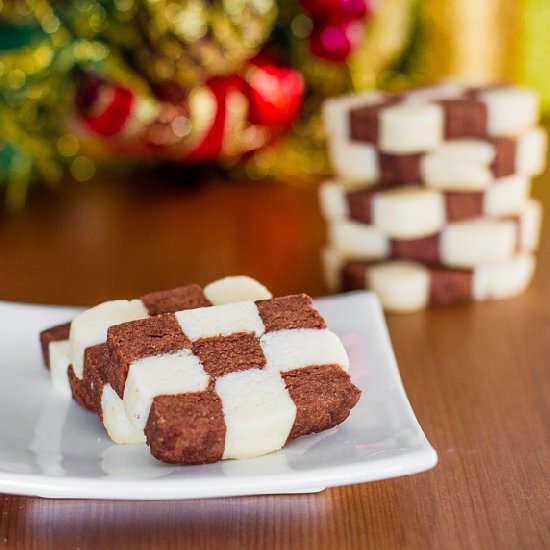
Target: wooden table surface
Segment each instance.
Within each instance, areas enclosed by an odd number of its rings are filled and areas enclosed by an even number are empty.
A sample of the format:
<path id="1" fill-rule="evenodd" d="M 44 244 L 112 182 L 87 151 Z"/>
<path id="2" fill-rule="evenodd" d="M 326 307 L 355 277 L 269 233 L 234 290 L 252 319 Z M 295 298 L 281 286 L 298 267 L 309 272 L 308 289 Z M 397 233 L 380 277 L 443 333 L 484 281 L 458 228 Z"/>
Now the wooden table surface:
<path id="1" fill-rule="evenodd" d="M 421 425 L 440 456 L 437 468 L 423 474 L 329 490 L 313 495 L 246 497 L 208 500 L 149 502 L 56 500 L 0 495 L 0 548 L 43 549 L 227 548 L 259 550 L 268 548 L 327 549 L 391 548 L 537 549 L 550 547 L 550 223 L 545 223 L 536 279 L 525 296 L 506 302 L 433 309 L 422 313 L 387 317 L 405 388 Z M 320 273 L 319 251 L 324 239 L 323 223 L 317 211 L 315 186 L 221 181 L 193 182 L 190 176 L 175 173 L 105 178 L 91 183 L 65 185 L 58 193 L 34 192 L 24 212 L 0 214 L 0 299 L 57 304 L 91 305 L 107 299 L 135 296 L 147 291 L 193 282 L 205 283 L 224 274 L 246 273 L 260 279 L 277 294 L 305 291 L 317 297 L 325 292 Z M 550 209 L 550 175 L 538 180 L 534 192 Z"/>

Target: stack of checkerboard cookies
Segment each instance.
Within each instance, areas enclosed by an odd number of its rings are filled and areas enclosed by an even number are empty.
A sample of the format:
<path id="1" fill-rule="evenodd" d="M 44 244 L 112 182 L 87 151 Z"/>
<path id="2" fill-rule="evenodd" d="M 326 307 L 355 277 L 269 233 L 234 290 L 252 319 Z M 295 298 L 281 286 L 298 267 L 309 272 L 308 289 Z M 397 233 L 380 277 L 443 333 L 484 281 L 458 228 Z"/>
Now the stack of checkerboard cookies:
<path id="1" fill-rule="evenodd" d="M 538 124 L 539 113 L 538 98 L 532 91 L 514 86 L 470 87 L 455 83 L 444 83 L 391 95 L 373 92 L 330 99 L 325 103 L 324 116 L 328 147 L 335 176 L 320 187 L 321 210 L 327 222 L 328 245 L 322 254 L 326 280 L 332 290 L 371 289 L 378 294 L 386 310 L 402 312 L 419 310 L 429 305 L 507 298 L 522 293 L 533 276 L 542 215 L 541 203 L 530 198 L 531 179 L 543 171 L 546 158 L 546 133 Z"/>

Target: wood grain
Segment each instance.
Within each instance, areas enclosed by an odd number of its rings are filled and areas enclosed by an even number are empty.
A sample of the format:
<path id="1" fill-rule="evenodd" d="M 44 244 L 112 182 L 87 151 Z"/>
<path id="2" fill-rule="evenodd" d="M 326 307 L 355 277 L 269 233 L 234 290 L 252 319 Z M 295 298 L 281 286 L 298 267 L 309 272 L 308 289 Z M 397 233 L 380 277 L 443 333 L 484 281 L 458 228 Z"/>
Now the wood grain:
<path id="1" fill-rule="evenodd" d="M 121 549 L 222 548 L 250 550 L 294 548 L 331 549 L 386 548 L 542 549 L 550 546 L 550 310 L 550 223 L 545 224 L 537 278 L 523 297 L 502 303 L 467 305 L 387 318 L 407 393 L 426 434 L 439 453 L 439 466 L 427 473 L 385 481 L 333 489 L 314 495 L 251 497 L 175 502 L 60 501 L 0 495 L 0 548 L 35 549 Z M 144 174 L 139 176 L 103 178 L 90 184 L 68 184 L 56 193 L 35 192 L 23 213 L 0 213 L 0 298 L 41 303 L 90 305 L 106 299 L 135 296 L 144 292 L 194 281 L 204 283 L 226 274 L 246 273 L 259 278 L 277 294 L 305 291 L 317 296 L 325 293 L 320 274 L 319 251 L 324 239 L 323 224 L 317 210 L 315 188 L 281 184 L 207 181 L 200 184 L 185 182 L 185 175 Z M 537 181 L 534 192 L 550 207 L 550 175 Z"/>

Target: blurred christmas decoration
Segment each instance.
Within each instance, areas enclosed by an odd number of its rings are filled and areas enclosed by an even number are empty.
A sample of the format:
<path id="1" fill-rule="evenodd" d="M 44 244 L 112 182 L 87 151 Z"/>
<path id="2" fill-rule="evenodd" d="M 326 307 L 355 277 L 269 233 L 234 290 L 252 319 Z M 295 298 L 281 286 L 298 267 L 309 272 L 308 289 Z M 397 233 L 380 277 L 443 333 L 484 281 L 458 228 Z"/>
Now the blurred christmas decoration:
<path id="1" fill-rule="evenodd" d="M 550 3 L 545 0 L 525 0 L 522 4 L 523 11 L 519 13 L 517 4 L 513 20 L 516 24 L 512 27 L 516 37 L 521 36 L 521 52 L 519 56 L 519 68 L 517 66 L 518 80 L 536 89 L 541 96 L 543 113 L 550 114 L 550 77 L 548 71 L 548 60 L 550 56 L 550 40 L 548 34 L 548 23 L 550 19 Z M 515 40 L 513 35 L 511 41 Z"/>
<path id="2" fill-rule="evenodd" d="M 492 0 L 480 3 L 473 0 L 301 0 L 293 2 L 259 0 L 0 0 L 0 183 L 7 205 L 14 208 L 22 206 L 32 180 L 54 185 L 68 172 L 77 180 L 90 179 L 98 169 L 113 163 L 215 163 L 251 177 L 322 174 L 328 170 L 319 108 L 326 97 L 373 87 L 397 89 L 451 75 L 502 77 L 547 82 L 535 62 L 519 64 L 503 53 L 517 27 L 537 29 L 540 36 L 546 32 L 537 16 L 546 10 L 543 0 L 528 0 L 523 20 L 512 0 Z M 523 39 L 524 49 L 546 55 L 539 43 Z"/>
<path id="3" fill-rule="evenodd" d="M 362 23 L 366 16 L 373 11 L 367 0 L 300 0 L 305 12 L 312 18 L 312 31 L 309 36 L 308 40 L 310 51 L 316 56 L 331 62 L 338 62 L 345 61 L 350 57 L 351 53 L 359 48 L 364 38 L 364 27 Z"/>
<path id="4" fill-rule="evenodd" d="M 277 162 L 271 162 L 270 144 L 291 153 L 285 168 L 292 172 L 316 173 L 323 169 L 322 137 L 318 123 L 318 108 L 325 96 L 344 91 L 352 84 L 346 61 L 362 46 L 366 24 L 376 9 L 371 0 L 304 0 L 302 4 L 257 0 L 0 0 L 0 179 L 8 206 L 16 208 L 23 205 L 30 181 L 37 180 L 53 185 L 68 171 L 77 181 L 91 178 L 99 167 L 114 161 L 193 163 L 215 162 L 227 168 L 243 169 L 255 178 L 272 173 Z M 305 155 L 295 155 L 294 144 L 297 136 L 307 137 L 307 143 L 300 146 Z M 291 138 L 282 142 L 281 137 L 291 131 Z M 256 151 L 266 152 L 256 159 Z"/>
<path id="5" fill-rule="evenodd" d="M 543 113 L 550 113 L 550 79 L 546 66 L 550 51 L 550 39 L 548 35 L 548 23 L 550 19 L 550 3 L 546 0 L 486 0 L 482 2 L 474 0 L 424 0 L 418 4 L 418 37 L 413 40 L 419 46 L 409 74 L 414 74 L 417 81 L 424 82 L 451 77 L 482 84 L 497 81 L 523 84 L 536 90 L 541 97 Z"/>
<path id="6" fill-rule="evenodd" d="M 509 44 L 521 48 L 520 23 L 524 1 L 508 0 L 488 0 L 484 2 L 477 2 L 469 0 L 446 0 L 442 2 L 435 0 L 427 0 L 423 3 L 421 14 L 423 21 L 425 44 L 423 59 L 425 77 L 431 78 L 449 75 L 465 78 L 482 83 L 490 82 L 517 77 L 517 65 L 520 55 L 511 54 Z"/>

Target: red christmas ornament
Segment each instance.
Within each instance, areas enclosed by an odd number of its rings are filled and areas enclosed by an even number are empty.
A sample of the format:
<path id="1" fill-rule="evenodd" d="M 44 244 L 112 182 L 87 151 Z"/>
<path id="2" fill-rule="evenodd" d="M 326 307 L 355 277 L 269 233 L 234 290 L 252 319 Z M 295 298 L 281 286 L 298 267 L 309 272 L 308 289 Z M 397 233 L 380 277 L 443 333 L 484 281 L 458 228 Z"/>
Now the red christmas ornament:
<path id="1" fill-rule="evenodd" d="M 334 18 L 347 18 L 358 19 L 366 16 L 374 11 L 374 4 L 373 0 L 300 0 L 303 9 L 313 17 L 323 19 L 328 21 Z"/>
<path id="2" fill-rule="evenodd" d="M 363 39 L 364 32 L 362 23 L 353 19 L 348 19 L 337 22 L 316 22 L 309 38 L 309 46 L 312 53 L 316 56 L 330 62 L 342 62 L 348 59 L 352 51 L 359 47 Z"/>
<path id="3" fill-rule="evenodd" d="M 91 131 L 102 136 L 113 136 L 121 132 L 131 115 L 135 99 L 134 94 L 128 89 L 97 78 L 84 72 L 79 82 L 76 96 L 77 108 L 81 112 L 84 125 Z"/>
<path id="4" fill-rule="evenodd" d="M 234 75 L 227 77 L 216 77 L 209 80 L 206 85 L 212 93 L 215 99 L 216 107 L 216 111 L 211 125 L 198 145 L 191 150 L 187 152 L 182 160 L 189 163 L 211 162 L 216 160 L 222 151 L 224 143 L 224 139 L 228 115 L 226 102 L 228 94 L 235 92 L 243 93 L 244 83 L 240 77 Z"/>
<path id="5" fill-rule="evenodd" d="M 288 67 L 277 67 L 272 64 L 256 60 L 246 72 L 246 81 L 248 85 L 248 95 L 250 103 L 249 120 L 251 124 L 270 126 L 288 127 L 296 118 L 300 110 L 304 92 L 304 80 L 300 73 Z"/>

